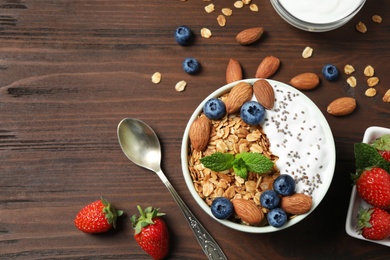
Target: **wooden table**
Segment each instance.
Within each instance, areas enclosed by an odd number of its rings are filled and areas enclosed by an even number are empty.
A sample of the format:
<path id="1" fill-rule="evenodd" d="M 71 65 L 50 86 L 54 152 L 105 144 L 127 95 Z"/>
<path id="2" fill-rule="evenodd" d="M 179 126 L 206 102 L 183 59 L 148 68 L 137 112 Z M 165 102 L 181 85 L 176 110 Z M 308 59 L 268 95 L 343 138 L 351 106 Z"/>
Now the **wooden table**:
<path id="1" fill-rule="evenodd" d="M 136 206 L 154 205 L 167 213 L 165 219 L 170 228 L 171 244 L 169 259 L 206 259 L 185 220 L 162 182 L 152 173 L 131 163 L 123 154 L 117 141 L 116 130 L 118 122 L 125 117 L 136 117 L 148 123 L 158 133 L 163 149 L 162 168 L 180 195 L 221 246 L 229 259 L 389 259 L 390 251 L 388 247 L 356 239 L 347 235 L 344 228 L 351 189 L 350 173 L 354 172 L 353 144 L 362 140 L 365 129 L 373 125 L 390 127 L 390 104 L 382 102 L 382 97 L 390 85 L 390 19 L 390 1 L 383 0 L 367 1 L 360 13 L 342 28 L 327 33 L 312 33 L 299 30 L 289 25 L 276 14 L 269 1 L 251 0 L 260 7 L 258 12 L 250 11 L 248 5 L 241 9 L 233 8 L 233 1 L 212 0 L 217 10 L 209 15 L 203 8 L 210 3 L 201 1 L 133 0 L 66 1 L 28 0 L 20 1 L 2 0 L 0 7 L 0 259 L 150 259 L 134 241 L 129 217 L 137 212 Z M 181 172 L 180 151 L 183 132 L 192 112 L 207 95 L 225 83 L 225 69 L 230 57 L 239 60 L 244 70 L 245 78 L 253 77 L 260 61 L 269 54 L 279 57 L 283 65 L 273 79 L 286 82 L 299 73 L 310 72 L 321 73 L 321 68 L 328 63 L 336 65 L 342 71 L 346 63 L 355 66 L 358 87 L 348 88 L 344 72 L 336 83 L 323 80 L 318 88 L 305 94 L 315 102 L 327 119 L 334 135 L 337 153 L 337 162 L 333 180 L 327 196 L 312 214 L 297 225 L 280 232 L 264 234 L 248 234 L 229 229 L 217 223 L 199 208 L 187 189 Z M 101 235 L 88 235 L 77 230 L 73 224 L 74 217 L 81 207 L 102 195 L 127 214 L 120 219 L 118 230 Z M 353 96 L 359 104 L 354 114 L 339 118 L 327 114 L 326 107 L 332 100 L 342 96 Z M 258 43 L 248 46 L 239 46 L 234 37 L 241 30 L 262 25 L 266 32 Z M 185 47 L 176 44 L 173 35 L 175 28 L 183 24 L 189 26 L 197 35 L 193 45 Z M 365 97 L 366 84 L 363 69 L 371 64 L 380 80 L 375 98 Z M 184 59 L 191 56 L 197 58 L 203 67 L 199 75 L 191 76 L 182 71 L 181 64 Z M 219 27 L 216 19 L 222 7 L 229 7 L 234 10 L 225 27 Z M 315 49 L 312 58 L 303 59 L 300 54 L 307 45 Z M 184 92 L 175 92 L 174 85 L 182 79 L 188 83 Z M 356 31 L 355 26 L 360 20 L 369 27 L 365 35 Z M 156 85 L 151 82 L 151 76 L 156 70 L 162 74 L 162 82 Z M 202 38 L 199 31 L 204 27 L 209 28 L 214 35 L 208 39 Z M 384 21 L 377 25 L 370 20 L 373 14 L 381 15 Z"/>

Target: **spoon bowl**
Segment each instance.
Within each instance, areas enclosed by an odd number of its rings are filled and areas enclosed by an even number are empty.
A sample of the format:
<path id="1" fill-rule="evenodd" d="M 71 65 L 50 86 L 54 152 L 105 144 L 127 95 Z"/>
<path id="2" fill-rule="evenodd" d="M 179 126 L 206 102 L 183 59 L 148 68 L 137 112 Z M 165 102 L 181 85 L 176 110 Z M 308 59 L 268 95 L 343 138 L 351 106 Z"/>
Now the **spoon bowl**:
<path id="1" fill-rule="evenodd" d="M 160 166 L 161 162 L 161 148 L 159 140 L 152 128 L 142 121 L 132 118 L 124 118 L 119 124 L 117 130 L 118 139 L 123 152 L 132 162 L 139 166 L 155 172 L 163 182 L 180 208 L 193 232 L 202 249 L 209 259 L 218 259 L 222 260 L 227 259 L 222 250 L 213 238 L 201 224 L 189 209 L 163 173 Z"/>

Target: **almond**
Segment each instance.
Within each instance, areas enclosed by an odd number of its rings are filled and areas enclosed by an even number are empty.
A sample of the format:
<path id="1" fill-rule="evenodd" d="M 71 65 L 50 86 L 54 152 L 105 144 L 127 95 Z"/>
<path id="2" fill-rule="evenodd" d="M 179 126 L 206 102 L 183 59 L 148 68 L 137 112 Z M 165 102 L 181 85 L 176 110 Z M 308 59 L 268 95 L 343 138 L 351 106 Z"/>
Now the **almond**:
<path id="1" fill-rule="evenodd" d="M 235 59 L 230 59 L 226 70 L 226 81 L 228 84 L 235 81 L 242 80 L 242 69 L 240 63 Z"/>
<path id="2" fill-rule="evenodd" d="M 252 202 L 244 199 L 233 199 L 232 201 L 235 212 L 241 219 L 243 221 L 249 224 L 250 225 L 256 226 L 260 224 L 264 217 L 264 213 Z"/>
<path id="3" fill-rule="evenodd" d="M 225 104 L 227 113 L 230 114 L 238 112 L 243 104 L 251 99 L 253 94 L 253 90 L 252 86 L 248 83 L 244 82 L 240 82 L 234 86 L 229 93 Z"/>
<path id="4" fill-rule="evenodd" d="M 273 56 L 266 56 L 259 65 L 257 69 L 255 77 L 258 78 L 268 78 L 272 76 L 278 69 L 280 65 L 280 60 L 277 58 Z"/>
<path id="5" fill-rule="evenodd" d="M 300 90 L 309 90 L 313 89 L 318 86 L 319 82 L 319 78 L 317 74 L 313 73 L 303 73 L 294 77 L 290 80 L 290 84 L 296 88 Z"/>
<path id="6" fill-rule="evenodd" d="M 264 32 L 264 31 L 263 27 L 256 27 L 252 28 L 246 29 L 237 34 L 236 39 L 237 42 L 242 45 L 248 45 L 253 43 L 260 39 Z"/>
<path id="7" fill-rule="evenodd" d="M 312 207 L 312 198 L 309 196 L 305 194 L 301 193 L 295 193 L 295 194 L 288 196 L 284 196 L 281 198 L 281 202 L 280 207 L 285 211 L 288 213 L 295 215 L 305 214 L 305 213 L 309 212 Z"/>
<path id="8" fill-rule="evenodd" d="M 204 150 L 206 147 L 208 143 L 210 136 L 211 127 L 211 123 L 209 119 L 205 116 L 203 115 L 194 120 L 194 121 L 190 127 L 189 134 L 189 136 L 191 144 L 195 150 L 200 151 Z"/>
<path id="9" fill-rule="evenodd" d="M 270 84 L 267 80 L 261 79 L 256 81 L 255 81 L 253 85 L 253 91 L 257 101 L 267 109 L 270 110 L 274 107 L 275 95 L 273 87 Z"/>
<path id="10" fill-rule="evenodd" d="M 342 97 L 337 99 L 336 99 L 329 104 L 327 108 L 327 112 L 332 115 L 337 116 L 343 116 L 347 115 L 351 113 L 355 110 L 356 106 L 356 101 L 354 98 L 350 97 Z"/>

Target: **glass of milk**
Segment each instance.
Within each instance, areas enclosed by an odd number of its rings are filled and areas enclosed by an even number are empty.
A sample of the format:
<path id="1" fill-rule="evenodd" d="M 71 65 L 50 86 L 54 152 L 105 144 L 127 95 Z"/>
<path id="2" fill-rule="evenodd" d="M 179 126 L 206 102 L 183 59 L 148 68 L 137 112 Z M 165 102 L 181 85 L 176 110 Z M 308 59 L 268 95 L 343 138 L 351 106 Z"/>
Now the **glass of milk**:
<path id="1" fill-rule="evenodd" d="M 340 27 L 349 21 L 354 16 L 358 13 L 365 3 L 365 0 L 271 0 L 271 3 L 278 14 L 286 21 L 292 25 L 300 29 L 313 32 L 321 32 L 333 30 Z"/>

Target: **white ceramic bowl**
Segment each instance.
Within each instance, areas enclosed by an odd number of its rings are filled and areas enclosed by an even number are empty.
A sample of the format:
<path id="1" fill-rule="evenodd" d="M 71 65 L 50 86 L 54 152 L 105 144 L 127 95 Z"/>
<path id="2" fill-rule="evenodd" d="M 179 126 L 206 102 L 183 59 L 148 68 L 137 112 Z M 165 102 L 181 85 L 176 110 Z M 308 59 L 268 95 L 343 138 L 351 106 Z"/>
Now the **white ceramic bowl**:
<path id="1" fill-rule="evenodd" d="M 360 207 L 367 208 L 371 206 L 367 203 L 357 194 L 355 185 L 352 190 L 347 216 L 346 223 L 346 232 L 352 237 L 384 245 L 390 247 L 390 239 L 381 240 L 375 241 L 377 240 L 369 240 L 364 238 L 363 236 L 358 234 L 357 229 L 357 218 L 358 212 Z M 363 139 L 362 143 L 370 143 L 374 140 L 386 134 L 390 134 L 390 129 L 382 127 L 373 126 L 366 129 Z"/>
<path id="2" fill-rule="evenodd" d="M 288 85 L 274 80 L 268 80 L 270 84 L 274 87 L 275 97 L 275 105 L 273 110 L 266 110 L 265 122 L 262 126 L 270 141 L 272 153 L 280 157 L 276 164 L 281 174 L 291 174 L 295 172 L 293 177 L 304 178 L 311 184 L 301 181 L 296 184 L 296 192 L 310 191 L 313 199 L 313 206 L 309 213 L 297 216 L 288 221 L 284 226 L 277 228 L 270 226 L 257 227 L 244 225 L 227 220 L 220 220 L 215 218 L 212 214 L 210 208 L 206 203 L 197 193 L 194 187 L 192 178 L 189 171 L 188 164 L 188 157 L 190 141 L 188 136 L 190 127 L 192 123 L 202 111 L 206 101 L 213 97 L 218 97 L 227 92 L 237 83 L 228 84 L 218 89 L 212 93 L 201 102 L 192 115 L 185 129 L 182 142 L 181 153 L 182 168 L 185 181 L 191 194 L 201 208 L 211 217 L 220 223 L 230 228 L 244 232 L 255 233 L 265 233 L 278 231 L 294 225 L 306 218 L 320 203 L 327 192 L 333 177 L 336 157 L 335 150 L 334 139 L 326 119 L 316 105 L 303 93 Z M 271 118 L 283 118 L 278 125 L 272 122 Z M 291 135 L 287 135 L 280 131 L 281 128 L 287 129 Z M 248 79 L 243 81 L 253 84 L 257 79 Z M 301 158 L 286 155 L 292 152 L 296 153 Z M 289 111 L 287 117 L 285 111 Z"/>
<path id="3" fill-rule="evenodd" d="M 302 30 L 313 32 L 323 32 L 336 29 L 342 26 L 348 22 L 358 13 L 365 3 L 365 0 L 333 0 L 329 1 L 299 0 L 292 1 L 288 0 L 271 0 L 271 3 L 278 14 L 287 22 L 293 26 Z"/>

